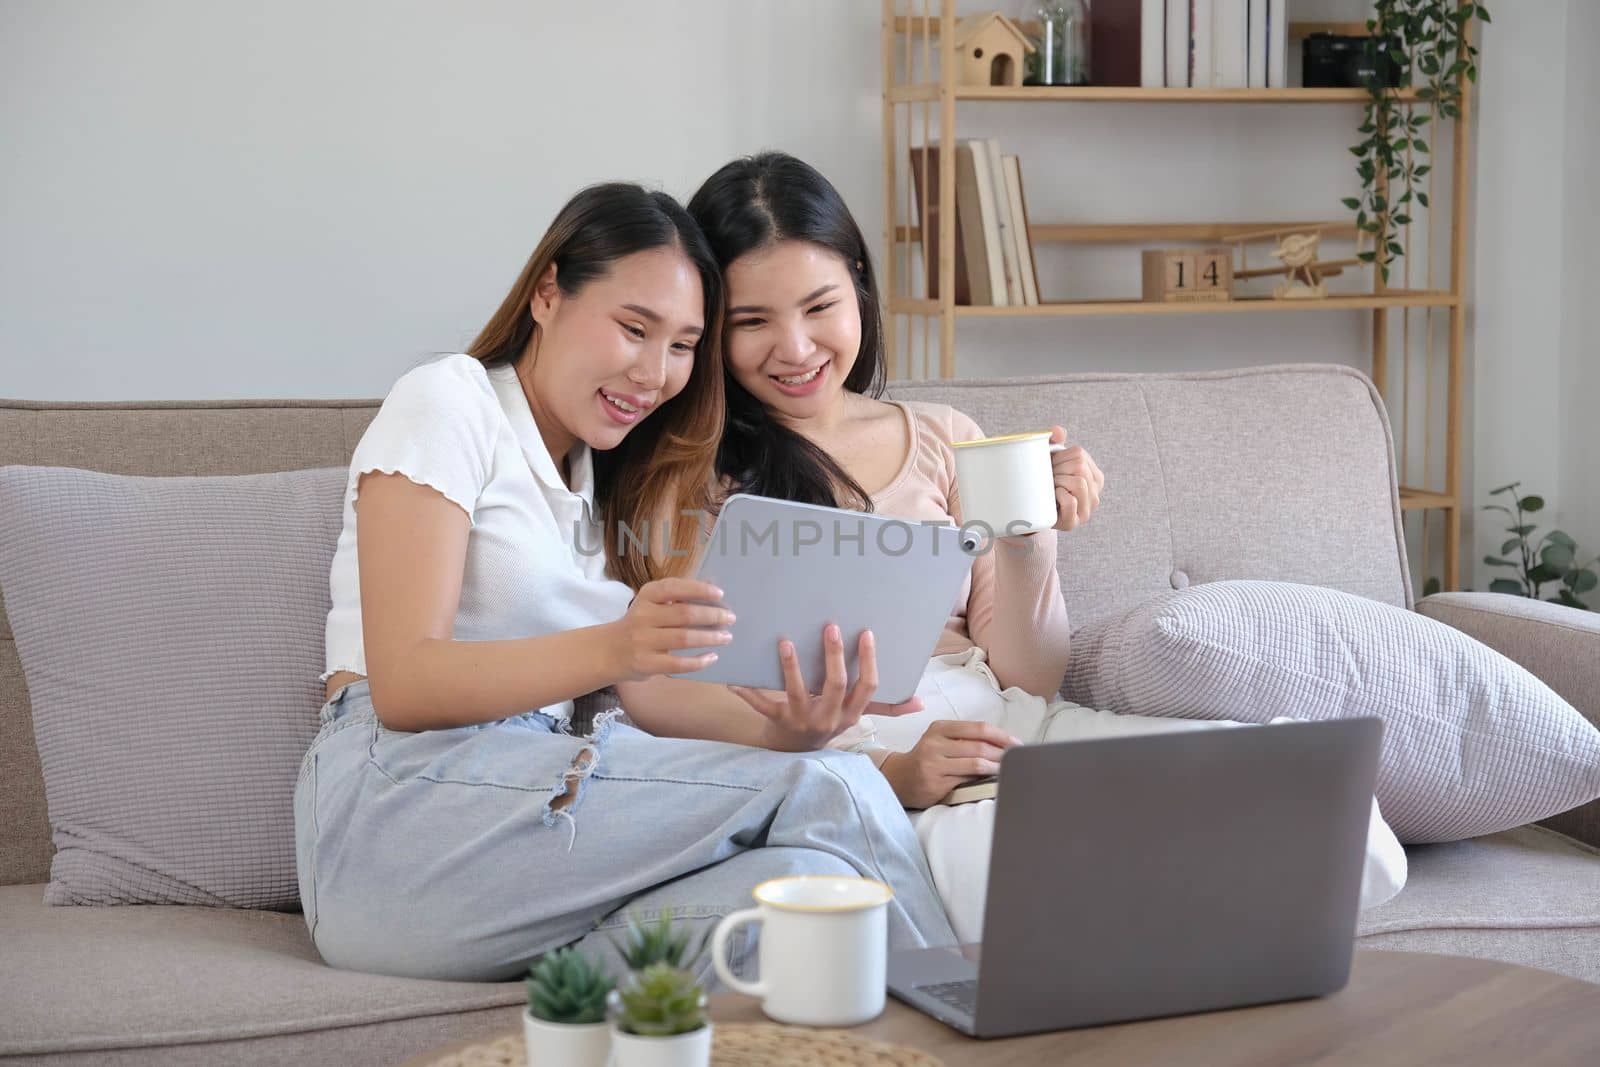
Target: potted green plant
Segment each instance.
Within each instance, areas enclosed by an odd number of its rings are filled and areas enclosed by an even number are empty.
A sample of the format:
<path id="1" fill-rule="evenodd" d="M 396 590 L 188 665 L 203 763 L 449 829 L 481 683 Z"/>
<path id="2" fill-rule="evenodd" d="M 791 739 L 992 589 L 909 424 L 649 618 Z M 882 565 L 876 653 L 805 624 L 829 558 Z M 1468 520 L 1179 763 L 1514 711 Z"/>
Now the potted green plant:
<path id="1" fill-rule="evenodd" d="M 1466 31 L 1473 18 L 1488 24 L 1491 18 L 1484 4 L 1462 0 L 1374 0 L 1373 15 L 1366 22 L 1363 86 L 1369 95 L 1360 131 L 1365 140 L 1349 149 L 1356 156 L 1363 195 L 1344 199 L 1345 206 L 1357 212 L 1356 226 L 1383 243 L 1359 253 L 1359 259 L 1375 264 L 1387 283 L 1391 263 L 1404 252 L 1393 234 L 1409 222 L 1413 204 L 1428 209 L 1430 200 L 1418 183 L 1431 169 L 1426 127 L 1435 112 L 1449 118 L 1460 118 L 1460 75 L 1475 84 L 1477 49 L 1471 45 Z M 1398 85 L 1391 87 L 1379 73 L 1386 68 L 1379 54 L 1394 38 L 1401 42 Z M 1416 103 L 1404 98 L 1402 91 L 1415 88 Z M 1398 182 L 1398 197 L 1391 187 Z"/>
<path id="2" fill-rule="evenodd" d="M 610 1053 L 610 1030 L 606 1018 L 607 997 L 616 984 L 601 966 L 569 946 L 546 954 L 537 959 L 525 980 L 529 1005 L 522 1014 L 528 1067 L 605 1067 Z"/>
<path id="3" fill-rule="evenodd" d="M 658 961 L 630 974 L 608 997 L 612 1062 L 617 1067 L 709 1067 L 712 1044 L 712 1025 L 706 1016 L 706 993 L 691 971 Z"/>
<path id="4" fill-rule="evenodd" d="M 1528 539 L 1537 526 L 1525 521 L 1528 513 L 1538 512 L 1544 508 L 1544 499 L 1536 495 L 1518 496 L 1519 481 L 1491 490 L 1490 495 L 1510 494 L 1515 509 L 1498 504 L 1485 505 L 1483 509 L 1501 511 L 1514 523 L 1505 530 L 1514 535 L 1501 545 L 1501 557 L 1485 556 L 1484 565 L 1513 569 L 1514 577 L 1493 579 L 1489 591 L 1540 598 L 1542 584 L 1559 581 L 1553 595 L 1542 597 L 1548 601 L 1587 610 L 1589 606 L 1577 596 L 1592 591 L 1600 584 L 1600 577 L 1592 568 L 1600 557 L 1581 563 L 1577 562 L 1578 547 L 1575 541 L 1561 530 L 1551 530 L 1534 543 Z"/>

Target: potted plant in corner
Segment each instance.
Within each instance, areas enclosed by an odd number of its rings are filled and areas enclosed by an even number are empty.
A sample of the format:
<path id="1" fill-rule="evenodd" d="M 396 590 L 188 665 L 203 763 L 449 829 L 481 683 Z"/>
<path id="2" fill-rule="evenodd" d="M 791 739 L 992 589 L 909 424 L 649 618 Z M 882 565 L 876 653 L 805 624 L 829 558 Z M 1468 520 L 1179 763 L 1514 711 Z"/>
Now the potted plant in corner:
<path id="1" fill-rule="evenodd" d="M 709 1067 L 712 1045 L 712 1025 L 705 1015 L 706 992 L 690 971 L 659 961 L 633 973 L 608 995 L 613 1063 L 617 1067 Z"/>
<path id="2" fill-rule="evenodd" d="M 543 955 L 535 963 L 525 981 L 529 1004 L 522 1015 L 528 1067 L 606 1067 L 610 1051 L 610 1032 L 606 1017 L 607 995 L 613 991 L 615 983 L 601 967 L 569 946 Z"/>

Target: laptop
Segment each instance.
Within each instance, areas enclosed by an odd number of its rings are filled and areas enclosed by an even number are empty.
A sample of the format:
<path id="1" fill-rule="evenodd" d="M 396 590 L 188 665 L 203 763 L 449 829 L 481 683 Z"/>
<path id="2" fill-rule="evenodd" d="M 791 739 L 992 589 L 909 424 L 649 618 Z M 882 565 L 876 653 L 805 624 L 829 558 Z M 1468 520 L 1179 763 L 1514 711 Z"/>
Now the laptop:
<path id="1" fill-rule="evenodd" d="M 981 945 L 890 952 L 887 983 L 893 996 L 969 1035 L 986 1038 L 1200 1012 L 1324 995 L 1342 989 L 1349 978 L 1382 724 L 1376 717 L 1043 744 L 1010 749 L 1002 759 Z"/>

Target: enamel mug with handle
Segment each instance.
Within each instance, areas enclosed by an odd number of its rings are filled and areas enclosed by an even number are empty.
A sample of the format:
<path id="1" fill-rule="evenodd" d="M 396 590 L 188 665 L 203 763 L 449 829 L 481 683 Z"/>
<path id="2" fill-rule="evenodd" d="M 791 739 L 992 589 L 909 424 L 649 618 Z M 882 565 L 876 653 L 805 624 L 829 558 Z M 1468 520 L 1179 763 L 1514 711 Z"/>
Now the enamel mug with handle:
<path id="1" fill-rule="evenodd" d="M 961 517 L 964 527 L 980 524 L 995 536 L 1011 536 L 1051 529 L 1058 518 L 1051 453 L 1063 451 L 1068 445 L 1050 443 L 1050 430 L 1006 435 L 953 443 L 959 493 Z"/>
<path id="2" fill-rule="evenodd" d="M 729 914 L 717 925 L 712 942 L 713 964 L 720 979 L 731 990 L 762 999 L 764 1014 L 780 1022 L 817 1026 L 853 1026 L 876 1018 L 884 1010 L 886 989 L 887 926 L 886 907 L 893 894 L 888 885 L 869 879 L 838 876 L 798 876 L 770 880 L 756 886 L 753 894 L 759 906 Z M 727 940 L 739 926 L 759 922 L 759 974 L 753 982 L 735 976 L 727 964 Z"/>

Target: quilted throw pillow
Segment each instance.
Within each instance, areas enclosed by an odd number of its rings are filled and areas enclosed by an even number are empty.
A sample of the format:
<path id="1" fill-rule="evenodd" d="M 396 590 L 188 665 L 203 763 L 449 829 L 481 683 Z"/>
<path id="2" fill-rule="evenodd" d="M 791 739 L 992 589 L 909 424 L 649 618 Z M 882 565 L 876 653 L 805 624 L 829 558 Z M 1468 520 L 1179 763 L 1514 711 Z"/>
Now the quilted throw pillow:
<path id="1" fill-rule="evenodd" d="M 51 904 L 195 904 L 278 909 L 298 906 L 292 797 L 300 760 L 317 731 L 331 558 L 340 532 L 344 468 L 232 477 L 130 477 L 68 469 L 12 466 L 0 468 L 0 581 L 28 689 L 55 848 L 45 900 Z"/>
<path id="2" fill-rule="evenodd" d="M 1160 595 L 1126 613 L 1074 632 L 1064 695 L 1077 703 L 1126 714 L 1266 723 L 1279 715 L 1311 720 L 1377 714 L 1386 724 L 1376 794 L 1388 824 L 1405 843 L 1443 842 L 1490 834 L 1548 817 L 1600 796 L 1600 731 L 1534 675 L 1479 641 L 1420 614 L 1327 588 L 1270 581 L 1218 581 Z"/>

